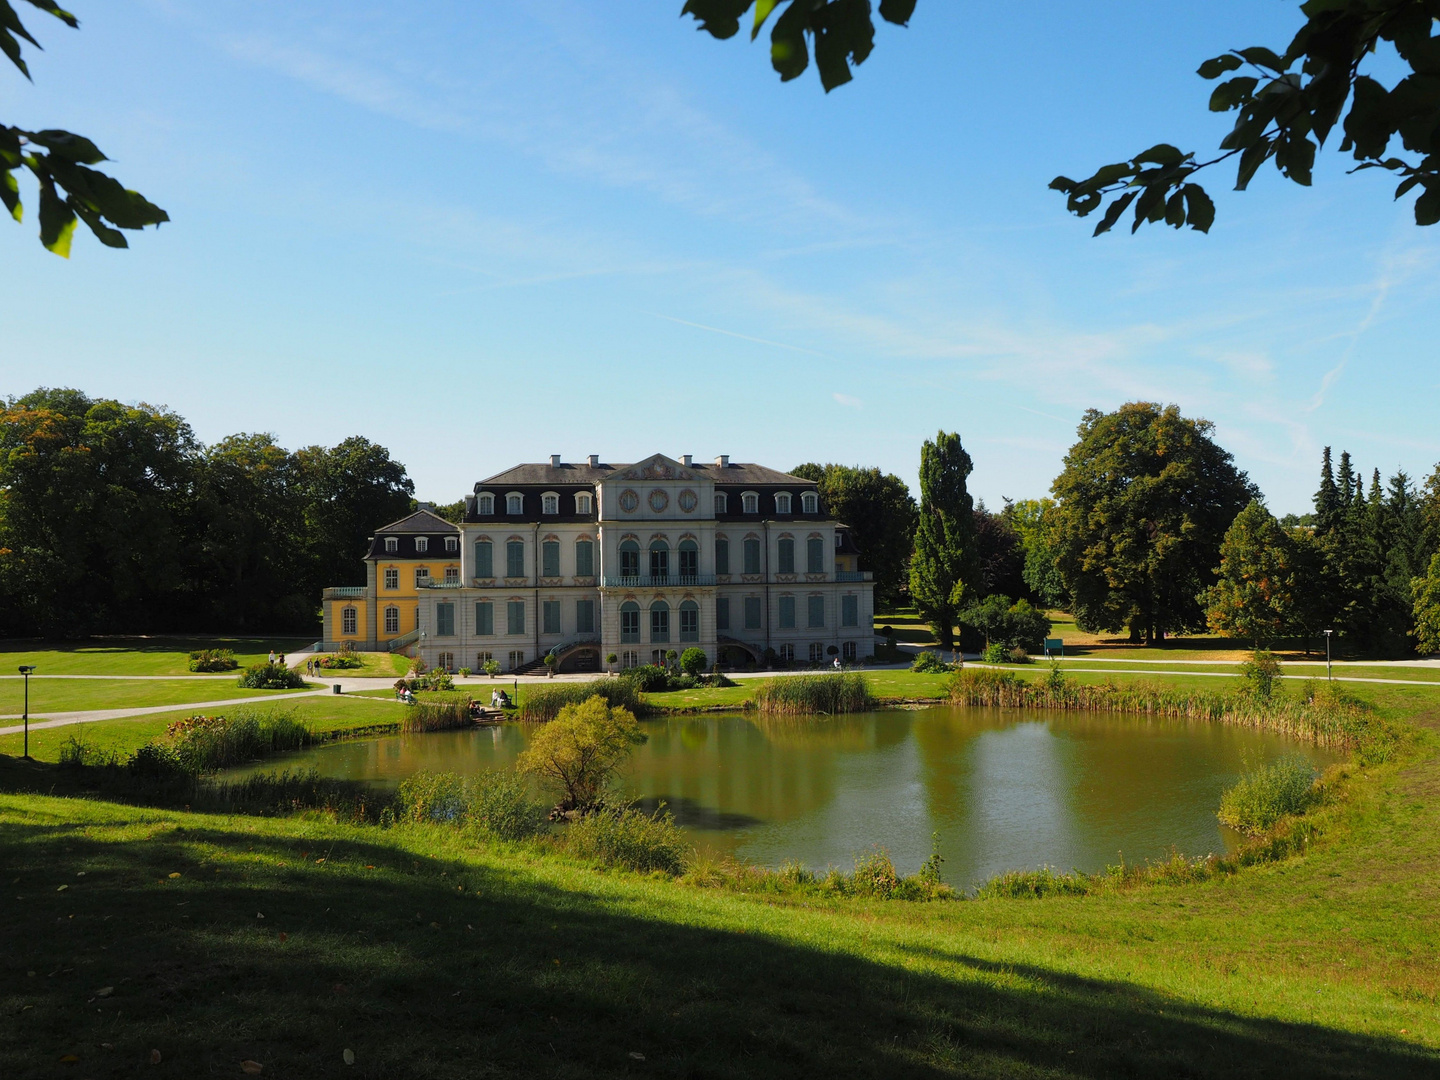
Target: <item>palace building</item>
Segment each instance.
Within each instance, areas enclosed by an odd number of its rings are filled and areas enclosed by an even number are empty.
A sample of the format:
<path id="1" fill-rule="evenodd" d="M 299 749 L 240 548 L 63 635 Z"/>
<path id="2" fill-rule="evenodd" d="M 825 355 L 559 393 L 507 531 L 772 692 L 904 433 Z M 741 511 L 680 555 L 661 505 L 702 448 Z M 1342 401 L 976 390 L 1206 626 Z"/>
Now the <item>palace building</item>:
<path id="1" fill-rule="evenodd" d="M 763 662 L 768 649 L 779 659 L 819 663 L 859 660 L 874 653 L 872 573 L 857 569 L 857 550 L 846 526 L 832 519 L 813 483 L 783 472 L 718 456 L 711 465 L 657 454 L 637 464 L 571 463 L 554 454 L 548 464 L 522 464 L 475 484 L 457 526 L 424 509 L 378 530 L 366 555 L 367 585 L 324 590 L 322 648 L 332 651 L 348 641 L 358 650 L 405 651 L 433 666 L 479 670 L 492 658 L 507 672 L 531 671 L 553 653 L 560 671 L 602 670 L 612 652 L 622 668 L 661 661 L 670 650 L 703 649 L 710 661 L 736 666 Z"/>

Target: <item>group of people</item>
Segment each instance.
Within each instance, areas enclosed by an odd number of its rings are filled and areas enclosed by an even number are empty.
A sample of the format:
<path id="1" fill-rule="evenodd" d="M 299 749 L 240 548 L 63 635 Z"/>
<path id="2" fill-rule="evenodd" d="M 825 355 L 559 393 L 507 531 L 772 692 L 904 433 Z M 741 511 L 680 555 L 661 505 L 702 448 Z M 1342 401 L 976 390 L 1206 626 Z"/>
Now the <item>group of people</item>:
<path id="1" fill-rule="evenodd" d="M 269 654 L 268 662 L 272 666 L 278 665 L 285 666 L 285 656 L 282 652 L 278 654 L 272 649 Z"/>

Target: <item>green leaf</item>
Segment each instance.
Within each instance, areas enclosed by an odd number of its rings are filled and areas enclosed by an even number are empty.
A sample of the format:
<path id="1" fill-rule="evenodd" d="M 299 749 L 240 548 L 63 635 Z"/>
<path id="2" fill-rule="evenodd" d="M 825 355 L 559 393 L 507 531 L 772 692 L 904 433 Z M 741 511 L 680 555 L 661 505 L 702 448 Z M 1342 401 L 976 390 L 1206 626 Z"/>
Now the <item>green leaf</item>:
<path id="1" fill-rule="evenodd" d="M 1218 85 L 1212 93 L 1209 103 L 1210 110 L 1214 112 L 1229 111 L 1239 106 L 1251 96 L 1259 80 L 1252 76 L 1240 76 Z"/>
<path id="2" fill-rule="evenodd" d="M 777 19 L 771 35 L 771 59 L 774 70 L 780 74 L 782 81 L 789 81 L 799 76 L 809 64 L 809 56 L 805 36 L 804 12 L 798 3 L 792 3 Z"/>
<path id="3" fill-rule="evenodd" d="M 1123 212 L 1138 195 L 1139 191 L 1130 191 L 1113 201 L 1101 221 L 1093 232 L 1091 237 L 1096 237 L 1109 231 L 1118 220 Z"/>
<path id="4" fill-rule="evenodd" d="M 98 164 L 109 159 L 89 139 L 64 130 L 45 130 L 31 134 L 30 138 L 32 142 L 45 147 L 66 160 L 87 165 Z"/>
<path id="5" fill-rule="evenodd" d="M 1165 211 L 1165 220 L 1166 224 L 1178 229 L 1185 223 L 1185 206 L 1183 193 L 1177 190 L 1166 202 Z"/>
<path id="6" fill-rule="evenodd" d="M 781 0 L 755 0 L 755 7 L 751 38 L 752 42 L 758 36 L 764 24 Z"/>
<path id="7" fill-rule="evenodd" d="M 1261 139 L 1247 147 L 1242 155 L 1238 169 L 1236 186 L 1235 190 L 1245 190 L 1253 176 L 1263 162 L 1269 157 L 1272 147 L 1271 142 L 1267 139 Z"/>
<path id="8" fill-rule="evenodd" d="M 881 0 L 879 7 L 879 14 L 885 21 L 896 25 L 906 26 L 913 15 L 916 5 L 916 0 Z"/>
<path id="9" fill-rule="evenodd" d="M 1132 161 L 1137 164 L 1144 163 L 1151 163 L 1163 166 L 1171 166 L 1179 164 L 1184 160 L 1185 156 L 1179 149 L 1169 144 L 1158 144 L 1136 156 Z"/>
<path id="10" fill-rule="evenodd" d="M 749 9 L 752 0 L 687 0 L 682 9 L 681 16 L 690 15 L 700 24 L 698 28 L 721 40 L 734 36 L 739 30 L 741 16 Z"/>
<path id="11" fill-rule="evenodd" d="M 20 43 L 5 29 L 0 28 L 0 48 L 5 54 L 27 79 L 31 79 L 30 72 L 22 56 Z"/>
<path id="12" fill-rule="evenodd" d="M 1207 234 L 1215 217 L 1215 206 L 1211 199 L 1201 186 L 1188 182 L 1182 189 L 1186 199 L 1188 210 L 1187 220 L 1193 229 Z"/>
<path id="13" fill-rule="evenodd" d="M 8 169 L 0 169 L 0 203 L 3 203 L 15 222 L 23 221 L 23 208 L 20 200 L 18 184 L 13 172 Z"/>
<path id="14" fill-rule="evenodd" d="M 1425 191 L 1417 198 L 1414 211 L 1416 224 L 1420 226 L 1428 226 L 1440 222 L 1440 185 L 1432 181 Z"/>
<path id="15" fill-rule="evenodd" d="M 1214 79 L 1227 72 L 1239 69 L 1242 65 L 1242 60 L 1236 55 L 1228 53 L 1203 62 L 1196 73 L 1206 80 Z"/>
<path id="16" fill-rule="evenodd" d="M 1279 74 L 1284 72 L 1288 65 L 1273 51 L 1264 47 L 1252 47 L 1244 49 L 1237 50 L 1238 54 L 1251 64 L 1269 69 Z"/>
<path id="17" fill-rule="evenodd" d="M 78 217 L 89 227 L 92 232 L 103 244 L 112 248 L 128 248 L 128 242 L 122 233 L 105 225 L 97 214 L 82 207 L 73 207 Z"/>
<path id="18" fill-rule="evenodd" d="M 1062 175 L 1054 178 L 1048 186 L 1049 189 L 1065 193 L 1072 191 L 1077 185 L 1076 181 Z"/>
<path id="19" fill-rule="evenodd" d="M 69 258 L 73 235 L 77 220 L 74 212 L 57 194 L 53 181 L 43 174 L 40 178 L 40 201 L 39 205 L 40 237 L 43 245 L 52 252 L 65 258 Z"/>

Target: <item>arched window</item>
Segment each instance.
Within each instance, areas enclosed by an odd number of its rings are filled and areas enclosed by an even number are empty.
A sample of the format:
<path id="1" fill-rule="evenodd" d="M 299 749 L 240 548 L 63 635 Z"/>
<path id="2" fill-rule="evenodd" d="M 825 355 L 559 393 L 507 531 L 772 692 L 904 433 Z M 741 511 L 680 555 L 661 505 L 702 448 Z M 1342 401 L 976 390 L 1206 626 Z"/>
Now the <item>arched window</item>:
<path id="1" fill-rule="evenodd" d="M 670 607 L 664 600 L 654 600 L 650 606 L 650 643 L 666 643 L 670 641 Z"/>
<path id="2" fill-rule="evenodd" d="M 779 514 L 791 514 L 792 497 L 789 493 L 783 492 L 775 495 L 775 500 L 776 512 Z"/>
<path id="3" fill-rule="evenodd" d="M 575 547 L 575 575 L 582 577 L 594 576 L 594 543 L 588 539 L 576 540 Z"/>
<path id="4" fill-rule="evenodd" d="M 805 514 L 813 514 L 818 513 L 818 494 L 814 492 L 805 492 L 802 496 L 802 509 Z"/>
<path id="5" fill-rule="evenodd" d="M 697 577 L 699 573 L 698 554 L 698 546 L 695 540 L 685 539 L 678 544 L 678 573 L 682 579 Z"/>
<path id="6" fill-rule="evenodd" d="M 588 493 L 580 493 L 575 495 L 575 510 L 578 515 L 589 515 L 592 511 L 592 496 Z"/>
<path id="7" fill-rule="evenodd" d="M 524 541 L 515 539 L 507 541 L 507 577 L 514 578 L 520 578 L 525 576 L 524 561 Z"/>
<path id="8" fill-rule="evenodd" d="M 398 537 L 387 537 L 383 540 L 386 553 L 394 553 L 398 552 Z"/>
<path id="9" fill-rule="evenodd" d="M 557 515 L 559 512 L 559 494 L 552 492 L 547 492 L 542 495 L 542 514 L 547 515 Z"/>
<path id="10" fill-rule="evenodd" d="M 387 606 L 384 610 L 384 633 L 398 635 L 400 632 L 400 612 L 398 607 L 394 606 Z"/>
<path id="11" fill-rule="evenodd" d="M 428 551 L 428 537 L 421 536 L 415 538 L 414 542 L 416 553 L 424 553 Z"/>
<path id="12" fill-rule="evenodd" d="M 623 578 L 639 578 L 639 557 L 640 551 L 638 543 L 632 539 L 622 540 L 619 546 L 620 564 L 620 573 Z"/>
<path id="13" fill-rule="evenodd" d="M 523 514 L 523 495 L 517 492 L 507 493 L 506 499 L 507 507 L 507 513 L 511 515 L 519 515 Z"/>
<path id="14" fill-rule="evenodd" d="M 752 492 L 746 492 L 742 494 L 742 511 L 746 514 L 757 514 L 759 511 L 759 497 L 758 493 Z"/>
<path id="15" fill-rule="evenodd" d="M 681 603 L 679 609 L 679 638 L 681 642 L 699 642 L 699 606 L 694 600 L 686 600 Z"/>
<path id="16" fill-rule="evenodd" d="M 494 495 L 488 492 L 477 494 L 477 515 L 489 516 L 494 514 Z"/>
<path id="17" fill-rule="evenodd" d="M 621 643 L 638 643 L 640 639 L 640 607 L 635 601 L 626 601 L 621 606 L 620 610 L 621 632 Z"/>
<path id="18" fill-rule="evenodd" d="M 793 537 L 783 535 L 777 542 L 777 573 L 795 573 L 795 545 Z"/>
<path id="19" fill-rule="evenodd" d="M 728 513 L 728 494 L 721 492 L 717 492 L 714 496 L 714 510 L 717 515 Z"/>
<path id="20" fill-rule="evenodd" d="M 662 539 L 656 539 L 651 542 L 649 550 L 649 571 L 651 578 L 663 580 L 668 578 L 669 572 L 669 555 L 670 551 L 668 543 Z"/>
<path id="21" fill-rule="evenodd" d="M 452 553 L 459 551 L 459 541 L 458 537 L 448 535 L 445 539 L 445 550 Z"/>

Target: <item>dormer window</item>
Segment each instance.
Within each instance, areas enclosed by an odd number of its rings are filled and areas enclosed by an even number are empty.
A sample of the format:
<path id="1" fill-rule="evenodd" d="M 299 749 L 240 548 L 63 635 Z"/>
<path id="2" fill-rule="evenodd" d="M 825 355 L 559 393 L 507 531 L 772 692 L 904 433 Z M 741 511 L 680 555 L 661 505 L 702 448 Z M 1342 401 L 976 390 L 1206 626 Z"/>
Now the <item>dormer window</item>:
<path id="1" fill-rule="evenodd" d="M 384 548 L 387 553 L 394 553 L 398 552 L 398 538 L 394 537 L 386 537 L 384 540 Z"/>
<path id="2" fill-rule="evenodd" d="M 759 514 L 759 495 L 754 492 L 746 492 L 742 494 L 742 511 L 746 514 Z"/>
<path id="3" fill-rule="evenodd" d="M 813 514 L 818 513 L 818 494 L 814 492 L 806 492 L 802 494 L 802 509 L 805 514 Z"/>
<path id="4" fill-rule="evenodd" d="M 552 492 L 547 492 L 542 495 L 542 513 L 546 515 L 559 515 L 559 495 Z"/>
<path id="5" fill-rule="evenodd" d="M 494 498 L 493 494 L 487 493 L 482 493 L 477 496 L 477 515 L 489 516 L 494 514 Z"/>
<path id="6" fill-rule="evenodd" d="M 523 494 L 513 492 L 506 495 L 507 513 L 511 515 L 519 515 L 523 514 Z"/>
<path id="7" fill-rule="evenodd" d="M 419 553 L 427 552 L 428 548 L 428 537 L 415 537 L 415 550 Z"/>
<path id="8" fill-rule="evenodd" d="M 716 493 L 714 496 L 714 508 L 716 514 L 724 514 L 728 512 L 728 495 L 725 493 Z"/>
<path id="9" fill-rule="evenodd" d="M 792 496 L 788 493 L 778 493 L 775 497 L 776 512 L 779 514 L 790 514 L 791 510 Z"/>
<path id="10" fill-rule="evenodd" d="M 592 496 L 588 493 L 580 493 L 575 496 L 575 503 L 576 513 L 582 515 L 588 515 L 592 513 Z"/>
<path id="11" fill-rule="evenodd" d="M 459 542 L 457 537 L 451 536 L 445 537 L 445 550 L 452 553 L 459 551 Z"/>

